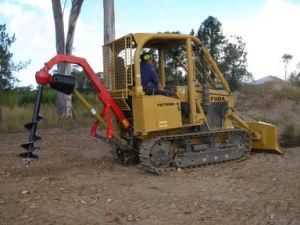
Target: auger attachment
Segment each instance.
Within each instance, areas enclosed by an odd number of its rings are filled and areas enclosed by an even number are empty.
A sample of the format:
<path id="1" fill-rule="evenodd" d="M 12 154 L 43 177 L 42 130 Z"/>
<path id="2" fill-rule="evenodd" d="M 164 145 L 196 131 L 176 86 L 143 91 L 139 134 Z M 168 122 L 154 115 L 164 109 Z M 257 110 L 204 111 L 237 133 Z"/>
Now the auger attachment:
<path id="1" fill-rule="evenodd" d="M 103 84 L 99 79 L 97 75 L 84 58 L 67 55 L 56 55 L 47 62 L 43 68 L 36 72 L 35 77 L 36 81 L 39 85 L 33 113 L 32 121 L 24 125 L 26 129 L 30 130 L 29 140 L 28 143 L 20 145 L 27 151 L 19 155 L 24 158 L 28 166 L 29 166 L 32 160 L 38 158 L 38 156 L 32 152 L 39 148 L 34 146 L 34 142 L 42 138 L 36 134 L 37 124 L 42 118 L 39 114 L 43 89 L 43 85 L 50 85 L 51 88 L 68 95 L 73 93 L 78 97 L 81 102 L 97 120 L 94 124 L 91 130 L 91 134 L 97 138 L 105 140 L 109 143 L 112 143 L 112 139 L 113 137 L 123 144 L 123 140 L 117 133 L 113 133 L 113 128 L 110 113 L 114 113 L 118 121 L 122 124 L 122 128 L 126 130 L 130 128 L 130 125 L 126 117 Z M 75 88 L 75 79 L 73 76 L 69 76 L 58 74 L 50 75 L 49 70 L 58 63 L 69 63 L 76 64 L 82 67 L 94 86 L 97 92 L 97 96 L 103 104 L 104 108 L 102 113 L 98 114 L 96 110 L 83 98 Z M 99 121 L 107 130 L 106 137 L 101 137 L 95 132 Z"/>
<path id="2" fill-rule="evenodd" d="M 41 137 L 36 133 L 37 127 L 37 123 L 44 118 L 39 114 L 41 102 L 41 100 L 43 92 L 43 86 L 39 84 L 35 102 L 33 114 L 31 122 L 25 124 L 24 127 L 30 131 L 28 143 L 22 144 L 21 147 L 27 150 L 25 151 L 27 152 L 20 153 L 19 155 L 22 159 L 23 157 L 28 167 L 33 159 L 38 159 L 38 155 L 37 155 L 33 153 L 36 149 L 40 149 L 39 148 L 34 146 L 34 142 L 41 139 Z"/>

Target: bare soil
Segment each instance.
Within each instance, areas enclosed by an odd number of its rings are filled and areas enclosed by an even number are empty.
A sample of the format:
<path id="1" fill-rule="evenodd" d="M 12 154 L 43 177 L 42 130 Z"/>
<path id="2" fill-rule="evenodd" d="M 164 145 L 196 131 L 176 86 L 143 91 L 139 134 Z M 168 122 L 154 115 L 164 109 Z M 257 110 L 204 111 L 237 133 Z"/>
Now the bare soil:
<path id="1" fill-rule="evenodd" d="M 42 149 L 38 151 L 40 159 L 34 162 L 30 168 L 26 168 L 21 159 L 17 157 L 17 153 L 21 152 L 20 144 L 27 141 L 28 133 L 23 133 L 0 134 L 0 225 L 25 224 L 74 224 L 147 224 L 151 225 L 158 224 L 222 224 L 229 225 L 234 224 L 253 225 L 257 224 L 292 225 L 300 224 L 300 148 L 286 149 L 284 155 L 260 153 L 251 154 L 248 159 L 237 163 L 230 163 L 187 170 L 168 172 L 158 176 L 146 172 L 139 166 L 126 166 L 120 165 L 113 161 L 109 153 L 110 146 L 94 139 L 88 135 L 88 129 L 81 128 L 72 130 L 56 129 L 47 129 L 39 131 L 44 139 L 38 144 Z"/>

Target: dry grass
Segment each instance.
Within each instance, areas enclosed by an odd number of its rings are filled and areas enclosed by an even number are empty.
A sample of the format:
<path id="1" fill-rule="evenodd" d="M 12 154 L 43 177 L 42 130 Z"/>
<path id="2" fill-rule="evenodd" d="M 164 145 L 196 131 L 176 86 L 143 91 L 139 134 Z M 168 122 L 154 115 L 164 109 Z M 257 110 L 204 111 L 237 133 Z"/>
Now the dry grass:
<path id="1" fill-rule="evenodd" d="M 281 142 L 283 146 L 295 146 L 300 145 L 300 87 L 288 83 L 275 81 L 276 82 L 269 82 L 262 85 L 250 86 L 235 94 L 236 100 L 236 108 L 240 115 L 248 120 L 259 120 L 273 124 L 278 126 L 281 137 Z"/>
<path id="2" fill-rule="evenodd" d="M 286 126 L 282 133 L 281 137 L 280 142 L 283 147 L 289 147 L 300 146 L 300 126 L 297 126 L 293 124 L 289 124 L 291 125 Z"/>
<path id="3" fill-rule="evenodd" d="M 298 103 L 299 101 L 300 103 L 300 88 L 296 86 L 289 84 L 284 84 L 280 90 L 278 90 L 278 89 L 274 91 L 274 96 L 279 99 L 287 99 L 292 100 Z"/>
<path id="4" fill-rule="evenodd" d="M 61 119 L 57 114 L 55 109 L 55 105 L 43 104 L 40 111 L 45 119 L 39 123 L 39 128 L 58 127 L 71 128 L 75 127 L 86 126 L 92 123 L 94 119 L 81 105 L 75 104 L 73 109 L 74 117 L 73 119 Z M 33 104 L 28 104 L 24 106 L 13 106 L 15 107 L 0 106 L 0 132 L 10 132 L 23 131 L 25 123 L 31 122 L 32 118 L 33 108 Z"/>
<path id="5" fill-rule="evenodd" d="M 248 96 L 252 96 L 265 98 L 269 98 L 270 100 L 279 99 L 289 99 L 298 102 L 300 101 L 300 87 L 293 85 L 289 83 L 286 83 L 282 81 L 274 81 L 272 82 L 268 82 L 262 85 L 250 85 L 245 87 L 240 91 L 244 94 L 248 97 Z"/>
<path id="6" fill-rule="evenodd" d="M 20 90 L 16 90 L 8 91 L 4 91 L 0 93 L 0 132 L 10 132 L 23 131 L 25 123 L 31 122 L 35 99 L 36 97 L 36 91 L 24 90 Z M 40 112 L 43 116 L 45 118 L 39 125 L 40 128 L 56 127 L 61 127 L 68 128 L 84 126 L 91 124 L 94 119 L 86 110 L 81 104 L 76 97 L 72 97 L 73 105 L 73 112 L 74 118 L 70 119 L 63 119 L 58 116 L 56 112 L 55 105 L 56 100 L 57 92 L 46 88 L 43 95 L 41 107 Z M 91 93 L 85 93 L 84 96 L 87 101 L 99 110 L 102 108 L 101 104 L 95 95 Z"/>

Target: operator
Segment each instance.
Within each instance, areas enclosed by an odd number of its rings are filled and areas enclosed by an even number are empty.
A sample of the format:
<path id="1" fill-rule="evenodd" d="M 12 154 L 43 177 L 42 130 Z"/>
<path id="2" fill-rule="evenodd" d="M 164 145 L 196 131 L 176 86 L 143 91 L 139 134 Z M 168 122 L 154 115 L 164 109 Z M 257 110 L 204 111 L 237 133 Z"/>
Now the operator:
<path id="1" fill-rule="evenodd" d="M 140 64 L 141 76 L 141 81 L 144 91 L 146 95 L 153 95 L 157 94 L 166 95 L 164 89 L 159 80 L 158 75 L 155 70 L 153 63 L 153 60 L 151 54 L 146 52 L 146 53 L 141 54 L 140 58 L 141 60 Z"/>

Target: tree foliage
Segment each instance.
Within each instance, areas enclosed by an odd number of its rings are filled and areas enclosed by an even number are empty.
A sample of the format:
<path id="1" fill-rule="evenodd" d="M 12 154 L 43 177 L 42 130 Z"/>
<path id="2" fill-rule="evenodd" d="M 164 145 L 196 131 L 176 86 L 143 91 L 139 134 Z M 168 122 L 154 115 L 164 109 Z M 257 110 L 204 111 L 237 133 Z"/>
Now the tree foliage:
<path id="1" fill-rule="evenodd" d="M 289 61 L 293 59 L 293 56 L 290 54 L 283 54 L 282 59 L 284 63 L 289 63 Z"/>
<path id="2" fill-rule="evenodd" d="M 291 73 L 289 77 L 289 81 L 294 85 L 300 87 L 300 70 L 299 72 L 300 68 L 300 61 L 296 66 L 296 70 Z"/>
<path id="3" fill-rule="evenodd" d="M 197 36 L 204 44 L 210 53 L 213 58 L 217 61 L 220 61 L 222 57 L 222 50 L 224 47 L 227 40 L 226 39 L 222 32 L 222 24 L 215 18 L 211 16 L 210 15 L 207 19 L 202 22 L 197 32 Z"/>
<path id="4" fill-rule="evenodd" d="M 178 65 L 178 63 L 173 59 L 177 56 L 183 53 L 183 46 L 177 46 L 164 51 L 165 70 L 166 76 L 166 82 L 168 86 L 177 85 L 181 85 L 186 84 L 187 78 L 184 74 L 183 72 Z M 180 34 L 180 31 L 167 31 L 163 33 L 170 34 Z"/>
<path id="5" fill-rule="evenodd" d="M 252 75 L 248 72 L 247 67 L 247 53 L 245 49 L 246 44 L 241 37 L 237 36 L 230 36 L 229 40 L 222 32 L 222 24 L 214 17 L 210 16 L 202 22 L 197 32 L 197 36 L 202 42 L 208 50 L 216 62 L 220 69 L 223 73 L 232 91 L 239 89 L 244 81 L 252 80 Z M 192 29 L 191 35 L 194 31 Z"/>
<path id="6" fill-rule="evenodd" d="M 95 93 L 96 95 L 96 90 L 89 77 L 85 71 L 78 68 L 78 66 L 74 66 L 72 71 L 71 74 L 71 75 L 75 77 L 76 81 L 76 88 L 79 92 L 90 93 Z M 102 80 L 104 76 L 102 72 L 95 73 L 99 79 Z"/>
<path id="7" fill-rule="evenodd" d="M 285 53 L 285 55 L 284 53 L 282 57 L 282 61 L 284 64 L 285 78 L 285 82 L 287 79 L 287 70 L 289 62 L 293 59 L 293 56 L 290 54 Z"/>
<path id="8" fill-rule="evenodd" d="M 13 88 L 14 86 L 18 81 L 16 77 L 14 77 L 13 72 L 16 72 L 26 67 L 29 62 L 18 62 L 17 64 L 12 61 L 13 53 L 10 52 L 10 48 L 13 43 L 14 43 L 16 39 L 14 33 L 13 35 L 9 35 L 6 30 L 6 25 L 4 24 L 0 24 L 0 90 L 4 90 Z"/>

